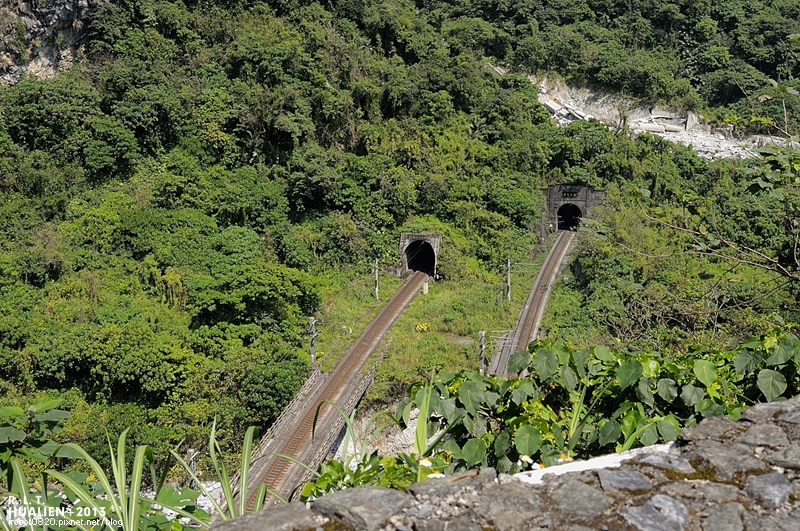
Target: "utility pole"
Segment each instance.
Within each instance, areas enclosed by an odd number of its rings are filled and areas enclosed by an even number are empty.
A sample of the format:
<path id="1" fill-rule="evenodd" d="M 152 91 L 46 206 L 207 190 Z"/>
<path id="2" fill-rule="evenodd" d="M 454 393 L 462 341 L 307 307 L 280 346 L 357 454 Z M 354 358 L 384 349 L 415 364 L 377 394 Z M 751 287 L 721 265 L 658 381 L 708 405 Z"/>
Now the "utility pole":
<path id="1" fill-rule="evenodd" d="M 543 211 L 540 220 L 540 249 L 544 252 L 546 249 L 546 240 L 549 233 L 547 233 L 545 216 L 548 215 Z"/>
<path id="2" fill-rule="evenodd" d="M 507 259 L 506 280 L 506 295 L 507 301 L 511 302 L 511 262 L 510 258 Z"/>
<path id="3" fill-rule="evenodd" d="M 479 331 L 479 371 L 482 377 L 485 372 L 485 331 Z"/>
<path id="4" fill-rule="evenodd" d="M 374 275 L 375 289 L 374 293 L 376 301 L 379 301 L 379 270 L 378 266 L 379 264 L 379 259 L 375 257 Z"/>
<path id="5" fill-rule="evenodd" d="M 316 327 L 316 320 L 314 317 L 310 317 L 310 326 L 309 330 L 310 336 L 310 344 L 311 362 L 312 370 L 317 370 L 316 349 L 316 340 L 317 336 Z"/>

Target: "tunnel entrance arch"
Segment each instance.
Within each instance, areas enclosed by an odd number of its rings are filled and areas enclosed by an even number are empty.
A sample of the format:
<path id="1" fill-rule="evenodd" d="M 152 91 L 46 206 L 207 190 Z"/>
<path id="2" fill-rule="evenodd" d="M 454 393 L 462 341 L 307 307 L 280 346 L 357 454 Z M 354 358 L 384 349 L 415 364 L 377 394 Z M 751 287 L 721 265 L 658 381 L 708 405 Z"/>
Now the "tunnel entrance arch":
<path id="1" fill-rule="evenodd" d="M 400 265 L 398 269 L 398 276 L 404 276 L 413 271 L 422 271 L 432 277 L 436 275 L 436 271 L 441 244 L 441 236 L 437 234 L 423 233 L 402 233 L 400 237 L 399 253 L 400 257 Z"/>
<path id="2" fill-rule="evenodd" d="M 577 230 L 583 215 L 579 207 L 571 203 L 566 203 L 559 208 L 557 212 L 557 230 Z"/>
<path id="3" fill-rule="evenodd" d="M 546 236 L 547 232 L 558 230 L 576 230 L 580 222 L 580 218 L 589 216 L 592 209 L 601 204 L 605 197 L 605 191 L 597 190 L 590 186 L 578 184 L 562 184 L 560 185 L 553 185 L 544 190 L 547 203 L 547 228 L 543 218 L 542 237 Z"/>
<path id="4" fill-rule="evenodd" d="M 409 244 L 405 251 L 405 256 L 408 269 L 412 271 L 421 271 L 426 273 L 430 276 L 435 275 L 436 256 L 432 246 L 426 241 L 415 240 Z"/>

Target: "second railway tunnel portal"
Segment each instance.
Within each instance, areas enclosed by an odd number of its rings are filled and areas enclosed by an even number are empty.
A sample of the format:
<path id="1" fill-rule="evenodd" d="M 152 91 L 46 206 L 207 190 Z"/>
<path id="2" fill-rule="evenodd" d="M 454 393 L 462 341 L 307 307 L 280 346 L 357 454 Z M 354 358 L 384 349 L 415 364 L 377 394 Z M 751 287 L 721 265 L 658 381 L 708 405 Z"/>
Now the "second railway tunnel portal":
<path id="1" fill-rule="evenodd" d="M 398 275 L 402 277 L 413 271 L 420 271 L 425 273 L 432 277 L 436 277 L 436 273 L 441 244 L 441 236 L 437 234 L 421 233 L 402 233 L 400 237 L 400 266 L 398 270 Z"/>

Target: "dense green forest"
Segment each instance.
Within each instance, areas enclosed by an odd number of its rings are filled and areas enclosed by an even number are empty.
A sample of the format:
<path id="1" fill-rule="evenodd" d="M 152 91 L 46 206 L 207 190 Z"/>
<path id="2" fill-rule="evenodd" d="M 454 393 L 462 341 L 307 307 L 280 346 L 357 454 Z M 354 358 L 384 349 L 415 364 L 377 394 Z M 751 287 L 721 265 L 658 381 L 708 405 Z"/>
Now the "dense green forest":
<path id="1" fill-rule="evenodd" d="M 325 296 L 368 269 L 376 255 L 386 271 L 394 267 L 399 231 L 436 229 L 446 236 L 440 271 L 445 282 L 495 282 L 508 255 L 525 259 L 536 244 L 543 200 L 539 190 L 551 183 L 578 182 L 608 189 L 608 200 L 579 250 L 581 270 L 560 293 L 548 333 L 579 344 L 619 342 L 631 349 L 683 350 L 687 343 L 733 342 L 798 318 L 797 202 L 778 197 L 779 181 L 798 168 L 777 154 L 765 161 L 708 163 L 689 150 L 652 136 L 610 131 L 598 122 L 576 122 L 560 129 L 551 122 L 526 74 L 554 71 L 572 83 L 595 83 L 637 97 L 700 111 L 712 122 L 734 122 L 751 131 L 795 130 L 800 113 L 797 53 L 787 37 L 800 31 L 796 1 L 659 2 L 417 2 L 399 1 L 287 2 L 112 0 L 97 7 L 87 28 L 87 54 L 79 65 L 49 80 L 28 79 L 0 90 L 0 388 L 6 402 L 23 403 L 40 394 L 60 397 L 72 414 L 60 437 L 82 443 L 93 455 L 106 455 L 106 436 L 131 426 L 129 440 L 163 451 L 186 439 L 190 445 L 204 439 L 210 420 L 219 417 L 220 441 L 238 440 L 247 425 L 267 426 L 302 384 L 309 364 L 303 348 L 308 315 L 325 315 Z M 488 73 L 487 62 L 509 65 L 514 73 L 500 77 Z M 453 302 L 450 326 L 465 311 Z M 460 334 L 477 332 L 481 323 L 473 323 Z M 384 373 L 385 382 L 408 378 Z"/>

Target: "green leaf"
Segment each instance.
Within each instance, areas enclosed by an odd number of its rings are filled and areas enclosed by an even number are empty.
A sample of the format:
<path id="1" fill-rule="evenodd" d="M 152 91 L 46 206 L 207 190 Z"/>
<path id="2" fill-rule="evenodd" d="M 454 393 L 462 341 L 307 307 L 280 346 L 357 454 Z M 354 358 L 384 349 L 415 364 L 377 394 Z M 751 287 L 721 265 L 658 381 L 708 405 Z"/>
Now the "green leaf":
<path id="1" fill-rule="evenodd" d="M 651 388 L 651 383 L 650 379 L 642 376 L 639 380 L 636 390 L 636 394 L 640 401 L 645 404 L 649 406 L 654 406 L 654 397 Z"/>
<path id="2" fill-rule="evenodd" d="M 606 421 L 600 428 L 599 433 L 599 444 L 602 446 L 617 441 L 622 434 L 620 424 L 614 419 Z"/>
<path id="3" fill-rule="evenodd" d="M 26 433 L 23 431 L 9 426 L 0 427 L 0 444 L 9 442 L 14 441 L 14 442 L 23 441 L 26 437 Z"/>
<path id="4" fill-rule="evenodd" d="M 781 373 L 768 369 L 763 369 L 758 373 L 757 382 L 758 387 L 764 395 L 768 401 L 773 401 L 779 397 L 780 397 L 787 387 L 787 382 L 785 378 Z"/>
<path id="5" fill-rule="evenodd" d="M 524 425 L 517 430 L 514 437 L 515 447 L 520 454 L 525 455 L 532 456 L 540 449 L 542 442 L 542 437 L 539 431 L 534 427 L 530 425 Z"/>
<path id="6" fill-rule="evenodd" d="M 34 421 L 47 422 L 58 422 L 67 418 L 70 416 L 70 412 L 56 409 L 52 409 L 42 414 L 38 414 L 34 416 Z"/>
<path id="7" fill-rule="evenodd" d="M 705 398 L 698 403 L 695 407 L 695 411 L 704 417 L 722 416 L 726 414 L 725 408 L 710 398 Z"/>
<path id="8" fill-rule="evenodd" d="M 569 366 L 566 365 L 561 367 L 559 371 L 561 379 L 565 387 L 569 391 L 573 391 L 577 386 L 578 382 L 578 378 L 574 370 Z"/>
<path id="9" fill-rule="evenodd" d="M 522 402 L 528 398 L 528 396 L 525 392 L 518 388 L 511 392 L 511 399 L 513 403 L 519 406 Z"/>
<path id="10" fill-rule="evenodd" d="M 626 439 L 630 437 L 635 431 L 642 417 L 640 413 L 634 409 L 629 409 L 625 414 L 620 420 L 620 427 Z"/>
<path id="11" fill-rule="evenodd" d="M 510 474 L 518 471 L 516 464 L 511 461 L 505 456 L 504 456 L 498 460 L 496 466 L 497 472 L 502 473 Z"/>
<path id="12" fill-rule="evenodd" d="M 0 408 L 0 417 L 18 417 L 22 416 L 26 413 L 22 408 L 15 406 L 5 406 Z"/>
<path id="13" fill-rule="evenodd" d="M 698 359 L 694 361 L 693 371 L 698 380 L 708 387 L 716 381 L 717 377 L 717 370 L 715 364 L 709 360 Z"/>
<path id="14" fill-rule="evenodd" d="M 758 366 L 762 358 L 759 354 L 752 350 L 744 348 L 738 352 L 733 361 L 734 369 L 736 373 L 744 375 L 745 374 L 754 371 Z"/>
<path id="15" fill-rule="evenodd" d="M 556 447 L 557 448 L 564 448 L 566 444 L 565 438 L 561 428 L 559 424 L 552 424 L 552 432 Z"/>
<path id="16" fill-rule="evenodd" d="M 466 410 L 473 415 L 477 414 L 478 409 L 483 401 L 484 397 L 484 392 L 475 382 L 467 381 L 461 385 L 458 391 L 458 397 L 464 405 Z"/>
<path id="17" fill-rule="evenodd" d="M 410 414 L 414 404 L 409 399 L 406 403 L 402 402 L 398 405 L 397 414 L 397 418 L 398 422 L 402 421 L 404 426 L 409 426 L 410 420 Z"/>
<path id="18" fill-rule="evenodd" d="M 68 445 L 61 445 L 56 448 L 58 458 L 75 459 L 84 459 L 84 453 L 80 451 L 76 448 Z"/>
<path id="19" fill-rule="evenodd" d="M 420 410 L 420 414 L 427 417 L 431 412 L 435 411 L 439 404 L 439 393 L 434 389 L 428 386 L 419 389 L 415 396 L 415 402 Z"/>
<path id="20" fill-rule="evenodd" d="M 659 375 L 660 370 L 660 366 L 659 362 L 653 359 L 647 359 L 642 362 L 643 370 L 643 374 L 649 378 L 653 378 Z"/>
<path id="21" fill-rule="evenodd" d="M 596 358 L 602 361 L 609 362 L 615 360 L 609 348 L 601 345 L 594 348 L 594 354 Z"/>
<path id="22" fill-rule="evenodd" d="M 511 438 L 509 432 L 504 430 L 499 433 L 495 439 L 493 446 L 494 446 L 494 452 L 496 456 L 502 456 L 506 454 L 510 446 L 511 442 Z"/>
<path id="23" fill-rule="evenodd" d="M 519 381 L 515 379 L 513 380 L 509 379 L 500 377 L 496 377 L 495 387 L 498 393 L 502 396 L 506 394 L 511 387 L 513 382 Z"/>
<path id="24" fill-rule="evenodd" d="M 451 373 L 441 373 L 438 377 L 438 381 L 443 384 L 447 384 L 455 378 L 455 374 Z"/>
<path id="25" fill-rule="evenodd" d="M 582 379 L 586 377 L 586 364 L 592 352 L 588 349 L 584 349 L 580 351 L 573 353 L 573 358 L 578 376 Z"/>
<path id="26" fill-rule="evenodd" d="M 558 360 L 559 365 L 568 365 L 572 357 L 572 352 L 562 343 L 558 343 L 553 346 L 553 350 L 556 352 Z"/>
<path id="27" fill-rule="evenodd" d="M 61 404 L 62 400 L 55 398 L 47 398 L 45 397 L 32 404 L 29 409 L 35 413 L 40 413 L 45 412 L 56 407 Z"/>
<path id="28" fill-rule="evenodd" d="M 537 390 L 533 382 L 529 379 L 521 379 L 517 388 L 511 392 L 511 399 L 515 404 L 519 405 L 526 399 L 536 396 Z"/>
<path id="29" fill-rule="evenodd" d="M 528 367 L 531 358 L 530 353 L 526 350 L 521 350 L 512 354 L 509 359 L 508 364 L 508 374 L 514 374 L 519 373 Z"/>
<path id="30" fill-rule="evenodd" d="M 699 403 L 702 399 L 705 393 L 703 389 L 695 386 L 691 384 L 686 384 L 683 388 L 680 396 L 682 400 L 687 407 L 691 407 Z"/>
<path id="31" fill-rule="evenodd" d="M 240 472 L 240 484 L 239 491 L 243 493 L 247 489 L 252 459 L 254 440 L 260 440 L 258 427 L 253 426 L 249 426 L 246 431 L 242 446 Z M 352 420 L 355 415 L 355 410 L 349 418 L 346 414 L 344 410 L 339 410 L 341 415 L 346 422 L 346 427 L 347 433 L 351 435 L 351 439 L 355 444 L 354 430 Z M 244 496 L 240 496 L 240 504 L 239 515 L 246 513 L 246 504 L 244 500 Z"/>
<path id="32" fill-rule="evenodd" d="M 500 398 L 500 395 L 492 391 L 487 390 L 484 394 L 484 398 L 483 400 L 484 404 L 490 408 L 496 407 L 497 403 Z"/>
<path id="33" fill-rule="evenodd" d="M 762 340 L 757 338 L 751 338 L 740 346 L 740 348 L 745 349 L 757 349 L 762 347 Z"/>
<path id="34" fill-rule="evenodd" d="M 200 493 L 184 486 L 180 491 L 172 487 L 167 486 L 162 488 L 157 494 L 155 501 L 161 504 L 183 507 L 190 505 L 194 505 Z"/>
<path id="35" fill-rule="evenodd" d="M 533 367 L 535 374 L 539 376 L 540 380 L 545 381 L 558 372 L 558 359 L 556 354 L 553 350 L 547 349 L 540 349 L 535 354 L 533 358 Z"/>
<path id="36" fill-rule="evenodd" d="M 474 417 L 466 415 L 462 421 L 465 427 L 470 434 L 474 437 L 482 437 L 486 432 L 486 419 L 480 416 Z"/>
<path id="37" fill-rule="evenodd" d="M 465 443 L 462 449 L 461 456 L 465 461 L 468 467 L 471 467 L 481 462 L 486 455 L 486 446 L 482 440 L 477 438 L 472 438 Z"/>
<path id="38" fill-rule="evenodd" d="M 634 382 L 639 379 L 643 371 L 641 363 L 637 360 L 629 359 L 620 366 L 617 372 L 617 378 L 621 390 L 624 390 Z"/>
<path id="39" fill-rule="evenodd" d="M 457 407 L 455 399 L 450 399 L 440 400 L 438 410 L 439 414 L 440 414 L 451 424 L 460 416 L 461 416 L 464 411 Z"/>
<path id="40" fill-rule="evenodd" d="M 461 458 L 462 454 L 461 449 L 458 444 L 454 439 L 448 439 L 442 446 L 442 450 L 449 452 L 456 458 Z"/>
<path id="41" fill-rule="evenodd" d="M 660 420 L 657 424 L 658 430 L 661 436 L 664 441 L 671 441 L 676 439 L 679 432 L 679 429 L 671 422 L 667 420 Z"/>
<path id="42" fill-rule="evenodd" d="M 794 354 L 793 349 L 782 341 L 781 344 L 776 348 L 775 352 L 766 359 L 765 364 L 766 366 L 770 367 L 784 364 L 793 358 Z"/>
<path id="43" fill-rule="evenodd" d="M 675 381 L 669 378 L 661 378 L 657 383 L 657 392 L 660 397 L 667 402 L 672 402 L 676 398 L 678 394 L 678 390 Z"/>
<path id="44" fill-rule="evenodd" d="M 639 437 L 639 441 L 645 446 L 649 446 L 655 444 L 658 440 L 658 429 L 656 423 L 650 423 L 644 428 Z"/>
<path id="45" fill-rule="evenodd" d="M 52 455 L 60 445 L 54 441 L 48 440 L 38 447 L 37 451 L 42 454 L 47 456 Z"/>

